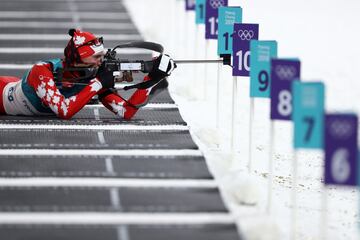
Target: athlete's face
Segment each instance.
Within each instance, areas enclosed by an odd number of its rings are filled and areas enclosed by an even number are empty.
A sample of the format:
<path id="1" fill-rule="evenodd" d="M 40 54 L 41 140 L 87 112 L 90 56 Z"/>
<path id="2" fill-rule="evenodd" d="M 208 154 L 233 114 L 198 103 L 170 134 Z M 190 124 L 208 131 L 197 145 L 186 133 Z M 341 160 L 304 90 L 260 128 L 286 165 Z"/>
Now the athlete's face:
<path id="1" fill-rule="evenodd" d="M 82 59 L 83 63 L 82 65 L 88 67 L 99 67 L 102 63 L 104 59 L 104 52 L 100 52 L 102 53 L 98 53 L 89 57 L 85 58 Z"/>

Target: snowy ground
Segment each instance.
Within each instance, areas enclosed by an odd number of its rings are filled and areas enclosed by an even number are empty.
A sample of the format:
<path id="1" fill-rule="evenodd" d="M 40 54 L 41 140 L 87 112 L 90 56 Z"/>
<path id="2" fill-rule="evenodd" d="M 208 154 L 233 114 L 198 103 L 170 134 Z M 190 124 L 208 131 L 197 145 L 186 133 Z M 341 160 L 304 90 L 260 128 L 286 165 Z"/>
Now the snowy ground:
<path id="1" fill-rule="evenodd" d="M 249 137 L 249 113 L 250 103 L 248 78 L 238 78 L 237 99 L 236 105 L 235 150 L 230 150 L 232 77 L 230 68 L 223 67 L 221 72 L 220 105 L 220 127 L 216 129 L 216 87 L 217 65 L 178 66 L 170 81 L 171 93 L 179 106 L 183 116 L 190 125 L 193 135 L 207 156 L 209 167 L 222 185 L 227 202 L 233 213 L 239 216 L 239 226 L 249 239 L 291 239 L 291 213 L 292 165 L 294 158 L 292 146 L 292 124 L 288 122 L 275 122 L 275 140 L 274 165 L 275 181 L 273 191 L 273 202 L 270 216 L 266 215 L 269 149 L 269 100 L 255 99 L 255 116 L 253 128 L 253 148 L 254 170 L 250 177 L 247 173 L 246 167 L 248 159 Z M 356 0 L 319 0 L 315 1 L 257 0 L 245 1 L 229 0 L 229 6 L 243 6 L 243 22 L 260 23 L 260 40 L 278 40 L 280 57 L 300 57 L 302 64 L 302 77 L 304 81 L 321 80 L 326 84 L 326 111 L 347 111 L 360 112 L 360 83 L 356 69 L 360 64 L 360 33 L 358 29 L 360 2 Z M 204 58 L 206 48 L 208 58 L 216 58 L 216 42 L 212 41 L 207 46 L 203 40 L 204 26 L 195 27 L 194 13 L 185 13 L 183 0 L 130 0 L 126 0 L 129 10 L 134 13 L 136 8 L 140 14 L 133 14 L 133 18 L 146 40 L 162 43 L 169 54 L 175 59 Z M 318 151 L 300 151 L 298 157 L 299 176 L 297 189 L 298 205 L 297 219 L 298 227 L 297 239 L 320 239 L 322 225 L 321 214 L 323 186 L 321 182 L 323 167 L 322 153 Z M 327 235 L 326 239 L 359 239 L 358 190 L 354 188 L 328 188 Z M 237 205 L 238 200 L 248 203 L 257 202 L 255 206 Z"/>

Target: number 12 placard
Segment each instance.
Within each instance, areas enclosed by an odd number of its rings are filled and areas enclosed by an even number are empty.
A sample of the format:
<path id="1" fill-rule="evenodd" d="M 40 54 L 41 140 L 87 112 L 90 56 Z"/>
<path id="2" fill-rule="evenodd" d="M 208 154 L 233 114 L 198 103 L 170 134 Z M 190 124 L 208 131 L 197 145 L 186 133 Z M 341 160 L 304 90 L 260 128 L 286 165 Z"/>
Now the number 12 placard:
<path id="1" fill-rule="evenodd" d="M 206 0 L 205 22 L 205 38 L 208 39 L 217 39 L 218 33 L 218 8 L 223 6 L 227 6 L 228 4 L 228 0 Z"/>

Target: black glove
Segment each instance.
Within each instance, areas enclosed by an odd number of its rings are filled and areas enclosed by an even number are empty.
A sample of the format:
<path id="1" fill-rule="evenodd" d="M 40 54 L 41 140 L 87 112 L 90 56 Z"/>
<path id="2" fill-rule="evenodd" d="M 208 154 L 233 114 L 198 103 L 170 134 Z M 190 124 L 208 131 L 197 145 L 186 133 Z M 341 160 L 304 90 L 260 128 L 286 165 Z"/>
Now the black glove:
<path id="1" fill-rule="evenodd" d="M 165 54 L 166 55 L 161 55 L 156 58 L 153 62 L 153 67 L 149 74 L 149 77 L 152 79 L 157 79 L 159 80 L 164 78 L 168 76 L 170 76 L 171 73 L 177 66 L 173 60 L 169 55 Z"/>
<path id="2" fill-rule="evenodd" d="M 101 83 L 103 88 L 114 88 L 115 82 L 114 84 L 114 79 L 113 72 L 106 70 L 104 64 L 102 64 L 99 68 L 97 72 L 96 77 Z"/>

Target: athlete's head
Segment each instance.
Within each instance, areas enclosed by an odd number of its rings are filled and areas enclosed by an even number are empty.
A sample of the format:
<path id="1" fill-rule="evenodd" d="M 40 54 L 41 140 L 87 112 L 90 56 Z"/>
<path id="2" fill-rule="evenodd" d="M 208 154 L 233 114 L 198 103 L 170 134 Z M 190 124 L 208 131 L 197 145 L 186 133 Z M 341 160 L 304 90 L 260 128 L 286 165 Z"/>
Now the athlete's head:
<path id="1" fill-rule="evenodd" d="M 98 38 L 90 32 L 83 32 L 80 30 L 74 29 L 70 29 L 69 34 L 71 37 L 64 51 L 66 65 L 71 66 L 96 67 L 100 66 L 103 60 L 105 53 L 103 42 L 103 38 Z"/>

